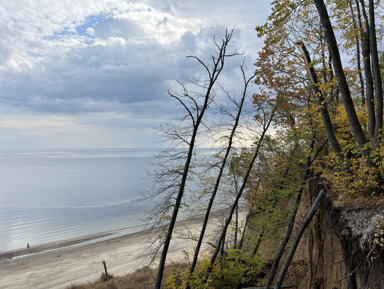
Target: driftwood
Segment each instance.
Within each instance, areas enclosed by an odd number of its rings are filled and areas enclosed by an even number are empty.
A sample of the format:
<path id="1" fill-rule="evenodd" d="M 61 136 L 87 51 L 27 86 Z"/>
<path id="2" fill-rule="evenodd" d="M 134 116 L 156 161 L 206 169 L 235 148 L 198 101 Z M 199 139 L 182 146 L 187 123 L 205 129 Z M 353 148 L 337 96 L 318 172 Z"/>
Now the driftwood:
<path id="1" fill-rule="evenodd" d="M 102 263 L 104 267 L 105 272 L 104 281 L 107 281 L 109 276 L 107 270 L 107 268 L 105 260 L 102 260 Z"/>

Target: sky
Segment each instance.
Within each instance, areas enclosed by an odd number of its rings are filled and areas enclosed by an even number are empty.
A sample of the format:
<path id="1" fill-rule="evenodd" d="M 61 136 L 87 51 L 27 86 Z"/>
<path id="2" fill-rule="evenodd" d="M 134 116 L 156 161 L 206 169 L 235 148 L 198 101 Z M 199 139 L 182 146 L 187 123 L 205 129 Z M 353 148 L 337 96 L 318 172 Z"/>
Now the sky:
<path id="1" fill-rule="evenodd" d="M 179 112 L 176 102 L 167 93 L 179 90 L 176 80 L 202 75 L 202 67 L 195 61 L 185 56 L 197 56 L 206 62 L 214 51 L 213 39 L 222 39 L 226 29 L 235 28 L 231 49 L 245 54 L 247 71 L 253 71 L 253 63 L 262 44 L 262 40 L 257 38 L 255 27 L 264 23 L 269 12 L 269 1 L 196 0 L 192 1 L 158 0 L 125 1 L 117 0 L 1 0 L 0 11 L 0 149 L 79 148 L 148 148 L 164 146 L 154 129 L 163 123 L 175 121 Z M 243 60 L 241 56 L 229 62 L 224 75 L 225 84 L 235 89 L 238 84 L 236 71 Z"/>

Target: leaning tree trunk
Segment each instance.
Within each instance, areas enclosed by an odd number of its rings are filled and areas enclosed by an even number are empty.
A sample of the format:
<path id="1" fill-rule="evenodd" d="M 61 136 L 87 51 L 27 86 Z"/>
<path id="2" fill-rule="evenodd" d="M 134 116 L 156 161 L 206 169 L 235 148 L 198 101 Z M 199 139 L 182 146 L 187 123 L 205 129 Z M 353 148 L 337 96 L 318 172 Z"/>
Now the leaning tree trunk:
<path id="1" fill-rule="evenodd" d="M 279 264 L 284 252 L 293 231 L 294 226 L 296 217 L 301 199 L 302 194 L 304 190 L 304 186 L 310 174 L 310 168 L 312 164 L 316 158 L 320 150 L 318 150 L 312 160 L 310 154 L 307 158 L 306 165 L 306 169 L 304 174 L 302 178 L 302 185 L 298 192 L 290 219 L 285 236 L 277 252 L 272 265 L 266 284 L 265 289 L 269 289 L 272 284 L 274 278 Z M 313 152 L 315 143 L 315 138 L 314 136 L 311 142 L 310 149 L 311 153 Z"/>
<path id="2" fill-rule="evenodd" d="M 244 225 L 243 230 L 241 234 L 240 240 L 239 242 L 238 249 L 242 249 L 245 237 L 247 231 L 248 225 L 251 215 L 251 214 L 253 210 L 255 205 L 255 202 L 254 197 L 251 203 L 251 204 L 251 205 L 248 211 L 246 216 Z M 260 185 L 260 177 L 255 188 L 255 193 L 259 191 L 258 190 Z"/>
<path id="3" fill-rule="evenodd" d="M 330 116 L 328 111 L 327 106 L 322 93 L 318 87 L 318 80 L 317 75 L 311 61 L 310 56 L 303 42 L 298 43 L 300 49 L 302 52 L 308 72 L 309 77 L 317 98 L 318 100 L 318 105 L 320 106 L 320 110 L 325 128 L 327 137 L 332 149 L 335 153 L 341 160 L 342 157 L 342 149 L 337 139 L 335 134 Z"/>
<path id="4" fill-rule="evenodd" d="M 242 112 L 243 107 L 247 94 L 247 89 L 249 84 L 254 77 L 255 76 L 249 77 L 251 78 L 246 79 L 244 72 L 243 67 L 241 67 L 242 73 L 243 73 L 244 87 L 240 103 L 238 105 L 238 110 L 236 114 L 226 150 L 225 155 L 221 164 L 220 170 L 216 180 L 214 188 L 212 193 L 206 210 L 202 227 L 198 241 L 196 247 L 193 260 L 190 269 L 190 274 L 193 274 L 196 266 L 200 250 L 205 233 L 211 211 L 220 183 L 226 164 L 229 154 L 232 148 L 232 145 Z M 186 287 L 189 287 L 188 283 Z"/>
<path id="5" fill-rule="evenodd" d="M 368 116 L 368 127 L 369 133 L 372 139 L 374 138 L 376 123 L 375 113 L 374 98 L 374 83 L 372 74 L 371 61 L 371 48 L 370 33 L 368 17 L 366 13 L 364 1 L 360 0 L 362 7 L 361 9 L 364 20 L 360 21 L 361 26 L 362 50 L 364 69 L 366 88 L 366 104 Z"/>
<path id="6" fill-rule="evenodd" d="M 376 33 L 375 17 L 374 8 L 374 0 L 369 0 L 369 5 L 370 35 L 371 51 L 373 71 L 375 83 L 375 89 L 376 111 L 376 124 L 374 138 L 375 145 L 378 146 L 380 142 L 380 137 L 381 131 L 383 127 L 383 89 L 382 78 L 381 74 L 379 57 L 378 53 Z"/>
<path id="7" fill-rule="evenodd" d="M 221 245 L 224 240 L 227 231 L 230 224 L 231 218 L 236 207 L 241 197 L 246 185 L 252 169 L 253 165 L 257 158 L 259 154 L 260 149 L 265 136 L 273 119 L 278 105 L 278 100 L 270 114 L 269 118 L 264 125 L 260 138 L 258 142 L 253 156 L 243 180 L 242 184 L 228 215 L 228 217 L 220 235 L 216 248 L 211 258 L 210 265 L 208 269 L 207 274 L 205 277 L 204 283 L 206 283 L 213 268 L 213 265 L 218 254 L 220 250 Z"/>
<path id="8" fill-rule="evenodd" d="M 195 57 L 205 68 L 209 76 L 209 80 L 204 97 L 204 103 L 200 108 L 195 100 L 185 91 L 184 94 L 188 96 L 195 103 L 196 117 L 182 100 L 177 96 L 171 94 L 172 97 L 176 98 L 187 111 L 192 121 L 193 127 L 191 138 L 188 142 L 189 146 L 188 152 L 182 175 L 178 193 L 176 198 L 172 215 L 164 243 L 161 258 L 159 264 L 157 277 L 155 285 L 155 289 L 160 289 L 165 265 L 166 258 L 172 236 L 173 231 L 176 221 L 184 192 L 192 158 L 196 139 L 199 127 L 201 123 L 205 112 L 208 107 L 209 101 L 212 96 L 211 94 L 214 86 L 224 66 L 225 57 L 228 57 L 226 50 L 227 46 L 230 41 L 232 34 L 227 32 L 222 44 L 220 47 L 216 44 L 219 49 L 217 57 L 212 57 L 213 63 L 212 71 L 209 70 L 208 66 L 203 63 L 199 58 Z"/>
<path id="9" fill-rule="evenodd" d="M 359 78 L 360 85 L 361 99 L 362 104 L 364 107 L 366 103 L 365 98 L 365 91 L 364 82 L 362 74 L 361 62 L 360 41 L 359 36 L 355 36 L 356 46 L 356 59 Z M 351 11 L 353 24 L 353 27 L 356 31 L 358 28 L 354 14 L 354 11 L 352 5 L 352 0 L 349 0 L 349 7 Z M 358 0 L 355 0 L 356 4 L 357 14 L 357 19 L 360 26 L 361 28 L 361 16 L 359 7 Z"/>
<path id="10" fill-rule="evenodd" d="M 161 287 L 162 278 L 165 265 L 166 258 L 172 235 L 173 231 L 176 221 L 181 202 L 184 192 L 185 186 L 187 179 L 192 157 L 194 149 L 195 141 L 198 129 L 201 122 L 201 117 L 202 117 L 207 106 L 208 101 L 208 97 L 207 97 L 202 111 L 198 120 L 194 126 L 193 133 L 190 141 L 190 145 L 187 157 L 186 163 L 185 163 L 179 190 L 175 203 L 170 223 L 169 224 L 167 233 L 159 265 L 157 277 L 155 287 L 156 289 L 160 289 Z"/>
<path id="11" fill-rule="evenodd" d="M 351 93 L 345 76 L 338 46 L 337 42 L 332 25 L 330 21 L 329 15 L 323 0 L 314 0 L 321 22 L 324 28 L 324 32 L 327 40 L 332 60 L 334 71 L 337 78 L 338 84 L 349 123 L 352 132 L 355 138 L 361 153 L 366 159 L 367 166 L 371 167 L 375 167 L 371 160 L 369 152 L 366 146 L 368 142 L 361 125 L 358 119 L 351 95 Z"/>
<path id="12" fill-rule="evenodd" d="M 316 212 L 322 200 L 325 195 L 325 193 L 324 189 L 321 189 L 310 210 L 305 218 L 302 222 L 301 225 L 292 245 L 291 246 L 285 261 L 277 278 L 276 283 L 274 288 L 276 289 L 280 289 L 284 278 L 292 259 L 295 252 L 303 234 L 306 228 L 309 224 Z"/>

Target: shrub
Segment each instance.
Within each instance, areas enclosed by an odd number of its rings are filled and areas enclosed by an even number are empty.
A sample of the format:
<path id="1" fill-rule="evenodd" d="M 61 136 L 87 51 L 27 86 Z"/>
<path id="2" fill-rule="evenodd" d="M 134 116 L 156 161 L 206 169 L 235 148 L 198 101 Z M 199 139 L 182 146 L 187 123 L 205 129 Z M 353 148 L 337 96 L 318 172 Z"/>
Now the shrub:
<path id="1" fill-rule="evenodd" d="M 101 273 L 100 280 L 103 281 L 107 281 L 113 279 L 113 274 L 108 273 L 106 277 L 106 274 L 104 273 L 105 272 Z"/>
<path id="2" fill-rule="evenodd" d="M 221 263 L 214 265 L 207 281 L 205 282 L 208 270 L 210 266 L 210 259 L 204 258 L 197 264 L 195 271 L 189 279 L 190 288 L 197 289 L 230 288 L 237 288 L 248 284 L 252 280 L 256 279 L 264 264 L 264 260 L 261 258 L 237 249 L 229 249 L 227 252 L 227 256 L 222 258 Z M 170 274 L 166 277 L 165 288 L 170 289 L 185 288 L 189 275 L 189 268 L 183 268 L 175 265 Z"/>

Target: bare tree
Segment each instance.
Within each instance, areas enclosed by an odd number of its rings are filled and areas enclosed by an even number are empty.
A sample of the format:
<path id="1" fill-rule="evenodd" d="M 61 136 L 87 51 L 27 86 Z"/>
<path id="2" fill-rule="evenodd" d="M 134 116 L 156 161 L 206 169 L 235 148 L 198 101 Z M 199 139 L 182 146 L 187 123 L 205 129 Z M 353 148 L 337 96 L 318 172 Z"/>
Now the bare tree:
<path id="1" fill-rule="evenodd" d="M 222 176 L 230 153 L 237 128 L 239 124 L 240 119 L 243 107 L 247 94 L 247 89 L 254 75 L 248 78 L 247 79 L 242 64 L 241 69 L 243 78 L 244 86 L 243 92 L 239 103 L 231 99 L 231 101 L 236 104 L 237 109 L 237 113 L 233 114 L 227 112 L 233 120 L 233 124 L 226 149 L 225 154 L 221 162 L 219 172 L 215 182 L 214 188 L 211 195 L 206 211 L 202 227 L 192 263 L 190 269 L 190 274 L 193 273 L 196 265 L 200 250 L 204 236 L 208 222 L 212 207 L 217 194 Z"/>
<path id="2" fill-rule="evenodd" d="M 218 53 L 210 58 L 212 62 L 209 66 L 196 56 L 188 56 L 200 62 L 208 76 L 206 80 L 201 82 L 193 81 L 192 83 L 198 91 L 189 90 L 187 86 L 179 82 L 183 90 L 182 94 L 175 94 L 169 93 L 172 98 L 176 99 L 186 112 L 185 116 L 182 120 L 183 123 L 188 122 L 190 124 L 185 127 L 169 125 L 161 130 L 172 142 L 170 149 L 167 152 L 169 156 L 175 156 L 176 161 L 184 158 L 183 163 L 179 163 L 179 167 L 175 170 L 170 168 L 159 174 L 160 180 L 170 179 L 169 185 L 161 187 L 160 192 L 166 194 L 165 202 L 163 204 L 167 210 L 171 208 L 173 209 L 170 219 L 165 232 L 165 237 L 161 257 L 159 264 L 155 288 L 159 289 L 161 285 L 165 263 L 174 228 L 185 190 L 194 152 L 200 126 L 203 122 L 204 115 L 209 105 L 213 100 L 214 95 L 213 91 L 218 78 L 224 67 L 225 61 L 228 57 L 236 55 L 236 53 L 228 54 L 227 49 L 234 30 L 226 33 L 224 38 L 220 44 L 214 42 Z M 186 146 L 187 150 L 185 154 L 176 149 L 181 146 Z M 167 163 L 168 167 L 172 163 Z"/>
<path id="3" fill-rule="evenodd" d="M 208 279 L 213 267 L 216 258 L 221 248 L 223 243 L 229 226 L 234 212 L 245 189 L 246 185 L 254 164 L 259 154 L 259 152 L 265 136 L 270 126 L 275 115 L 276 110 L 280 103 L 280 96 L 278 96 L 274 103 L 270 103 L 265 107 L 260 107 L 256 109 L 260 113 L 261 119 L 261 132 L 255 148 L 253 154 L 251 161 L 249 165 L 243 178 L 242 184 L 234 200 L 227 218 L 223 228 L 220 236 L 217 242 L 217 245 L 213 254 L 211 258 L 210 265 L 205 280 L 206 283 Z"/>

